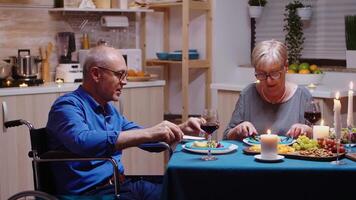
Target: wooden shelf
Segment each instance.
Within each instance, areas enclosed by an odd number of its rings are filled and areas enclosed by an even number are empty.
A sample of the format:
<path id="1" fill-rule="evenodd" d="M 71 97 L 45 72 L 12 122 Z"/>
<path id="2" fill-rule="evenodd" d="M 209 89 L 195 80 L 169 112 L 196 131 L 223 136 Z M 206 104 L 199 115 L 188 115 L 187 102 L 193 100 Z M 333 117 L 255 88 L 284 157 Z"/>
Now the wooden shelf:
<path id="1" fill-rule="evenodd" d="M 144 12 L 153 12 L 153 10 L 151 9 L 91 9 L 73 8 L 53 8 L 48 10 L 50 11 L 48 12 L 133 12 L 137 13 Z"/>
<path id="2" fill-rule="evenodd" d="M 153 59 L 147 59 L 145 54 L 146 50 L 146 13 L 141 13 L 141 42 L 143 66 L 162 66 L 163 76 L 166 81 L 165 90 L 165 101 L 164 105 L 165 109 L 165 113 L 169 113 L 169 98 L 170 90 L 169 92 L 170 84 L 169 82 L 170 78 L 170 66 L 181 68 L 181 79 L 182 101 L 182 120 L 184 121 L 188 119 L 189 114 L 189 93 L 190 73 L 189 69 L 199 69 L 204 70 L 205 78 L 205 108 L 211 108 L 211 91 L 210 86 L 212 78 L 211 71 L 212 43 L 212 0 L 201 1 L 191 0 L 181 0 L 183 1 L 176 2 L 156 3 L 148 5 L 148 8 L 158 12 L 163 12 L 163 51 L 167 52 L 171 51 L 169 43 L 170 43 L 169 35 L 170 27 L 170 8 L 177 8 L 181 9 L 182 23 L 182 45 L 180 49 L 182 50 L 182 61 L 163 60 Z M 205 16 L 206 28 L 205 33 L 206 37 L 205 42 L 205 58 L 197 60 L 189 60 L 189 38 L 190 14 L 192 10 L 199 10 L 199 14 Z"/>
<path id="3" fill-rule="evenodd" d="M 184 4 L 180 1 L 181 2 L 175 2 L 157 3 L 152 3 L 148 5 L 148 8 L 153 9 L 168 8 L 172 7 L 181 6 Z M 191 1 L 189 7 L 194 10 L 210 10 L 209 4 L 208 1 Z"/>
<path id="4" fill-rule="evenodd" d="M 181 67 L 182 63 L 182 61 L 163 60 L 155 59 L 147 59 L 146 61 L 146 65 L 149 66 L 162 65 L 173 64 L 177 64 L 181 65 L 178 67 Z M 209 68 L 209 62 L 206 60 L 189 60 L 189 68 L 199 68 L 203 69 L 205 68 Z"/>

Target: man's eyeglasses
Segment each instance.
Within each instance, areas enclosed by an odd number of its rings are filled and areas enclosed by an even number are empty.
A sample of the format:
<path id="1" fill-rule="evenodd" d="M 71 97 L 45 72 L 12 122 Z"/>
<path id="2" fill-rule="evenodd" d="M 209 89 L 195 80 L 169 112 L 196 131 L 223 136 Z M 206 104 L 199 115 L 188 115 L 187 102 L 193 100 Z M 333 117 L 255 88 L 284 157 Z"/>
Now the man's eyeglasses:
<path id="1" fill-rule="evenodd" d="M 114 75 L 115 76 L 120 80 L 118 81 L 123 81 L 128 75 L 128 74 L 127 70 L 123 70 L 115 71 L 108 68 L 102 67 L 97 66 L 98 68 L 106 70 L 112 72 Z"/>
<path id="2" fill-rule="evenodd" d="M 276 80 L 280 78 L 283 70 L 285 69 L 281 69 L 281 70 L 268 73 L 255 73 L 255 75 L 256 79 L 262 81 L 267 80 L 268 76 L 269 77 L 274 80 Z"/>

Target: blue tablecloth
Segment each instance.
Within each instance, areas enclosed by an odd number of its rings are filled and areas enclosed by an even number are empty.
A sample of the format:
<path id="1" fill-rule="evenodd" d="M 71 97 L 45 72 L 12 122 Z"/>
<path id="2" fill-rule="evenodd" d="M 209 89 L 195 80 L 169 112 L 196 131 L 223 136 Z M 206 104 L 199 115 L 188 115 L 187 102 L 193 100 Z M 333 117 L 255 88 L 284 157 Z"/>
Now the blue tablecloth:
<path id="1" fill-rule="evenodd" d="M 229 154 L 217 155 L 218 160 L 214 161 L 203 161 L 200 159 L 202 155 L 188 152 L 182 149 L 181 145 L 178 145 L 168 164 L 164 179 L 162 199 L 166 200 L 183 199 L 237 199 L 241 197 L 247 197 L 250 199 L 262 198 L 267 199 L 317 199 L 323 198 L 328 199 L 332 197 L 343 198 L 353 195 L 352 199 L 356 199 L 356 162 L 343 158 L 347 165 L 333 165 L 328 161 L 310 161 L 284 158 L 281 162 L 273 163 L 265 163 L 259 162 L 251 155 L 245 155 L 242 150 L 246 146 L 240 142 L 234 141 L 227 141 L 239 145 L 238 150 Z M 346 183 L 350 181 L 353 183 Z"/>

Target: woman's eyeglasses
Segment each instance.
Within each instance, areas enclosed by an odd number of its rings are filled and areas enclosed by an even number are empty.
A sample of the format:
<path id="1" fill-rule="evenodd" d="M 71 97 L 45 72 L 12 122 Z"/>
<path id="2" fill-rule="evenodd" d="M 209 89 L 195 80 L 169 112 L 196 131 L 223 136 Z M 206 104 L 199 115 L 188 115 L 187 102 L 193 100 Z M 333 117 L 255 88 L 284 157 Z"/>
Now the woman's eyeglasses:
<path id="1" fill-rule="evenodd" d="M 113 75 L 117 77 L 119 81 L 123 81 L 128 75 L 127 70 L 123 70 L 115 71 L 108 68 L 96 66 L 101 69 L 103 69 L 109 71 L 113 73 Z"/>
<path id="2" fill-rule="evenodd" d="M 268 73 L 255 73 L 255 75 L 256 79 L 262 81 L 267 80 L 268 76 L 269 77 L 274 80 L 276 80 L 280 78 L 282 73 L 283 70 L 284 72 L 284 69 L 281 69 L 281 70 Z"/>

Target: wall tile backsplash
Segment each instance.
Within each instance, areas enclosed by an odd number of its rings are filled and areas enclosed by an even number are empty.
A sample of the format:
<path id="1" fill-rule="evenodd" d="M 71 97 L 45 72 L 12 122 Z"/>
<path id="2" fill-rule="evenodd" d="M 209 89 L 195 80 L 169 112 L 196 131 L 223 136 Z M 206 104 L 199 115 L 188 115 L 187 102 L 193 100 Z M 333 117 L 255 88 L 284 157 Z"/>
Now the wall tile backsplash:
<path id="1" fill-rule="evenodd" d="M 136 25 L 135 21 L 136 15 L 135 13 L 125 13 L 129 20 L 129 26 L 122 28 L 112 28 L 102 27 L 100 24 L 101 15 L 120 15 L 117 13 L 77 13 L 71 13 L 67 12 L 63 15 L 58 12 L 48 12 L 48 8 L 38 8 L 4 7 L 0 5 L 0 59 L 5 59 L 11 56 L 17 55 L 17 49 L 31 49 L 31 55 L 39 55 L 39 50 L 40 46 L 45 47 L 50 42 L 56 45 L 55 38 L 56 32 L 65 32 L 63 31 L 75 32 L 76 36 L 76 46 L 78 51 L 82 47 L 81 43 L 81 39 L 84 33 L 88 33 L 91 45 L 95 45 L 99 40 L 103 40 L 107 42 L 107 44 L 117 48 L 136 48 Z M 56 46 L 55 47 L 51 58 L 50 67 L 53 75 L 55 71 L 55 68 L 58 63 L 57 59 Z"/>

